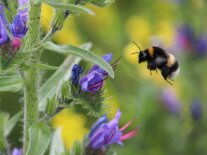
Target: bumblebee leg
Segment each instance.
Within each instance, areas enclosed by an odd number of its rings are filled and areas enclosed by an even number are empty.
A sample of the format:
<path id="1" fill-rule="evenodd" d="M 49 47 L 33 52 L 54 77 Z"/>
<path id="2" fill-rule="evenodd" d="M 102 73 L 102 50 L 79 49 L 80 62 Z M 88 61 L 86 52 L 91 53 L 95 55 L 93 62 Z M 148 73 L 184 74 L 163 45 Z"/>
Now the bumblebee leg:
<path id="1" fill-rule="evenodd" d="M 169 79 L 169 80 L 174 81 L 174 79 L 170 78 Z"/>
<path id="2" fill-rule="evenodd" d="M 155 69 L 156 71 L 156 75 L 157 73 L 157 69 Z"/>
<path id="3" fill-rule="evenodd" d="M 169 79 L 165 79 L 165 81 L 169 83 L 170 85 L 174 85 L 169 81 L 167 80 Z"/>
<path id="4" fill-rule="evenodd" d="M 169 68 L 165 66 L 161 69 L 161 73 L 163 77 L 165 80 L 166 81 L 171 85 L 173 85 L 169 80 L 168 82 L 168 77 L 170 80 L 169 76 L 170 72 L 169 73 Z"/>
<path id="5" fill-rule="evenodd" d="M 150 70 L 150 75 L 152 75 L 152 70 Z"/>

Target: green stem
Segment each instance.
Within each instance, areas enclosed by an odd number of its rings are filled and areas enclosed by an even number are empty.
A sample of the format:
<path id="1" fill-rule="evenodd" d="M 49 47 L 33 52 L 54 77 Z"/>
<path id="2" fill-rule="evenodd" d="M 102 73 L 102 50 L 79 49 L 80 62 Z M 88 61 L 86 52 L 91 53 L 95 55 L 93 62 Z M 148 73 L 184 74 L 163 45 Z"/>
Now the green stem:
<path id="1" fill-rule="evenodd" d="M 28 130 L 30 126 L 34 123 L 38 121 L 39 116 L 38 109 L 38 92 L 39 80 L 38 69 L 32 68 L 27 70 L 26 70 L 23 75 L 24 81 L 25 79 L 24 98 L 24 133 L 23 142 L 24 152 L 25 154 L 28 146 L 29 139 L 28 134 Z M 32 0 L 29 0 L 29 7 L 28 26 L 29 29 L 25 38 L 25 45 L 23 53 L 24 52 L 29 52 L 30 49 L 39 41 L 40 31 L 40 20 L 41 4 L 34 4 Z M 31 52 L 31 53 L 28 61 L 32 64 L 40 62 L 39 61 L 40 57 L 39 50 Z"/>

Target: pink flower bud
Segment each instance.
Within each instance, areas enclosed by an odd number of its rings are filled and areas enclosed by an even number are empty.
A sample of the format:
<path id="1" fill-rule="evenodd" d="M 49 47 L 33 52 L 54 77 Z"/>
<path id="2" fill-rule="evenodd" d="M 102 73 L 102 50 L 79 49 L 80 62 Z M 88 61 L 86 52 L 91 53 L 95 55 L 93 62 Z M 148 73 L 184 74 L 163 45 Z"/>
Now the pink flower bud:
<path id="1" fill-rule="evenodd" d="M 12 48 L 15 49 L 15 50 L 20 48 L 21 44 L 21 38 L 15 37 L 12 39 Z"/>

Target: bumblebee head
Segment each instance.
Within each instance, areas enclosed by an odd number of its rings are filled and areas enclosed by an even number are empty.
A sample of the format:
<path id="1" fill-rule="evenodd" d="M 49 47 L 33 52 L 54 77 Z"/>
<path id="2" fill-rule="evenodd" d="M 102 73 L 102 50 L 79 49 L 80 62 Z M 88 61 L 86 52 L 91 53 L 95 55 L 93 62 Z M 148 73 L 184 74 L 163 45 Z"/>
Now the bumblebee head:
<path id="1" fill-rule="evenodd" d="M 144 51 L 140 51 L 139 56 L 139 63 L 146 61 L 147 61 L 147 53 Z"/>
<path id="2" fill-rule="evenodd" d="M 138 47 L 139 51 L 140 52 L 135 52 L 130 54 L 138 54 L 138 61 L 139 63 L 143 62 L 147 60 L 147 56 L 146 51 L 142 51 L 138 44 L 134 41 L 132 42 Z"/>

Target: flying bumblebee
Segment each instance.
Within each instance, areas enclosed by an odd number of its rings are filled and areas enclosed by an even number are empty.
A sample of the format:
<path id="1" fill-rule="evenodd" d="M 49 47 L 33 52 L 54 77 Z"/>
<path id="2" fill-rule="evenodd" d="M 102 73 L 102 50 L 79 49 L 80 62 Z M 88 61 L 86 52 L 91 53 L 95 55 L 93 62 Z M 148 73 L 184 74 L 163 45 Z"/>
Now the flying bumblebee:
<path id="1" fill-rule="evenodd" d="M 134 44 L 138 47 L 140 51 L 132 53 L 133 54 L 139 53 L 138 54 L 138 63 L 147 62 L 147 67 L 150 71 L 150 75 L 151 73 L 151 71 L 155 70 L 157 73 L 157 69 L 159 69 L 160 70 L 163 77 L 168 83 L 172 85 L 172 84 L 169 80 L 173 81 L 173 78 L 177 76 L 178 75 L 180 70 L 179 65 L 176 59 L 172 54 L 167 52 L 163 49 L 159 47 L 155 47 L 155 46 L 148 48 L 142 51 L 138 44 L 137 43 L 133 41 Z"/>

